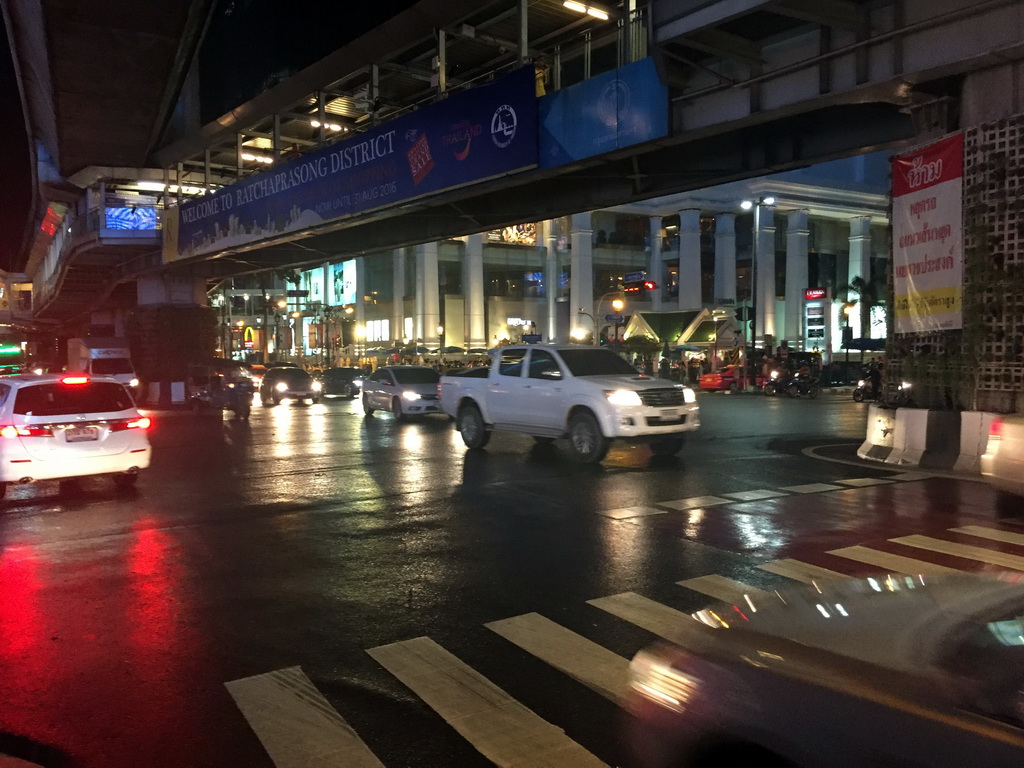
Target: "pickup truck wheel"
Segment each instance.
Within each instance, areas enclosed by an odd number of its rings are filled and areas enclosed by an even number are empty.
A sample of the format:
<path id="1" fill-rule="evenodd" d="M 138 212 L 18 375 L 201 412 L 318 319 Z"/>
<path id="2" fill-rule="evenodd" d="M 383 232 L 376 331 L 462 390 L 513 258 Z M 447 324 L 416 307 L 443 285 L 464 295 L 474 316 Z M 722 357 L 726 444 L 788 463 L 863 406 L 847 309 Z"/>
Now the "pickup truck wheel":
<path id="1" fill-rule="evenodd" d="M 597 463 L 603 460 L 607 453 L 611 443 L 602 433 L 596 418 L 590 412 L 580 412 L 571 418 L 569 424 L 569 440 L 572 451 L 576 458 L 583 463 Z"/>
<path id="2" fill-rule="evenodd" d="M 486 428 L 482 415 L 476 405 L 468 404 L 459 409 L 457 420 L 457 427 L 466 446 L 471 449 L 477 449 L 485 447 L 489 441 L 491 434 Z"/>
<path id="3" fill-rule="evenodd" d="M 362 396 L 362 406 L 365 416 L 372 416 L 375 409 L 370 405 L 370 401 L 368 396 L 365 392 Z"/>
<path id="4" fill-rule="evenodd" d="M 669 456 L 676 455 L 682 449 L 685 444 L 685 437 L 673 437 L 651 443 L 650 447 L 655 456 Z"/>

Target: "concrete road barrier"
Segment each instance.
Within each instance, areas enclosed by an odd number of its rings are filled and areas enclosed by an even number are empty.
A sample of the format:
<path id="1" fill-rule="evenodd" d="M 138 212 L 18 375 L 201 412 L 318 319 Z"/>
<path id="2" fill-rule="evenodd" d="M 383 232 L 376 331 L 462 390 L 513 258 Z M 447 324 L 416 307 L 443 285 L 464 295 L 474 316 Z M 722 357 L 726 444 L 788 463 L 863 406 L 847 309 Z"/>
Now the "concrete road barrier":
<path id="1" fill-rule="evenodd" d="M 980 471 L 980 457 L 986 450 L 989 428 L 994 414 L 982 412 L 961 412 L 932 410 L 902 407 L 895 409 L 872 404 L 869 408 L 865 440 L 857 451 L 859 457 L 894 465 L 903 465 L 934 469 L 952 469 L 975 473 Z"/>

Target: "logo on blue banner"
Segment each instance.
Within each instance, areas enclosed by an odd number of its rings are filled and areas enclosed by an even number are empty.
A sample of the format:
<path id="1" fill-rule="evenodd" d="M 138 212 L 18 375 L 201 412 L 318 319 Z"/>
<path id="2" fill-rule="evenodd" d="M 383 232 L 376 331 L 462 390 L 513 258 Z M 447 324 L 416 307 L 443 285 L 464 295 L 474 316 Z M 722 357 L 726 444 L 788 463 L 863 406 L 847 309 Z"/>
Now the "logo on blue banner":
<path id="1" fill-rule="evenodd" d="M 449 98 L 371 130 L 355 138 L 333 144 L 180 206 L 177 234 L 177 258 L 186 258 L 298 232 L 363 212 L 530 168 L 537 165 L 537 107 L 533 67 L 525 67 L 484 86 L 460 92 Z"/>
<path id="2" fill-rule="evenodd" d="M 669 127 L 667 88 L 660 82 L 653 61 L 648 58 L 589 79 L 543 97 L 540 101 L 540 165 L 546 169 L 667 136 Z"/>

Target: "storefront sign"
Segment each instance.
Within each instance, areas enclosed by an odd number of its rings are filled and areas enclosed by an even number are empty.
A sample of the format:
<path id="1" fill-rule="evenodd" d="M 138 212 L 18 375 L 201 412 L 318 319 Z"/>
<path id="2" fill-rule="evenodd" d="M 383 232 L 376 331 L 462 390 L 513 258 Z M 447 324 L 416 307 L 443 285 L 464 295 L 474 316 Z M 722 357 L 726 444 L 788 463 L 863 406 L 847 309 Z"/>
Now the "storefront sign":
<path id="1" fill-rule="evenodd" d="M 807 288 L 805 291 L 805 300 L 817 300 L 827 298 L 827 288 Z"/>
<path id="2" fill-rule="evenodd" d="M 963 258 L 962 247 L 963 135 L 958 134 L 916 151 L 895 157 L 892 162 L 893 194 L 893 279 L 896 334 L 962 329 Z"/>
<path id="3" fill-rule="evenodd" d="M 533 167 L 537 164 L 537 107 L 533 67 L 523 67 L 487 85 L 469 89 L 359 135 L 249 177 L 215 193 L 188 202 L 167 212 L 172 220 L 165 238 L 165 261 L 214 252 L 262 240 L 275 239 L 342 218 Z"/>

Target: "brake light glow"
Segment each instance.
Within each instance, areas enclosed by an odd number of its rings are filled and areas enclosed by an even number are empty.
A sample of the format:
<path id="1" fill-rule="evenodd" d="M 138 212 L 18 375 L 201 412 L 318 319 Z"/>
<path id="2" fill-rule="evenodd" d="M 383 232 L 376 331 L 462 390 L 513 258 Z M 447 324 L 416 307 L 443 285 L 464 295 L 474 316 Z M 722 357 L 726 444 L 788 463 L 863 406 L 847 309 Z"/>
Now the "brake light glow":
<path id="1" fill-rule="evenodd" d="M 112 423 L 110 429 L 111 432 L 122 431 L 133 429 L 148 429 L 152 423 L 150 417 L 141 417 L 137 419 L 130 419 Z"/>
<path id="2" fill-rule="evenodd" d="M 41 426 L 18 426 L 8 425 L 0 428 L 0 437 L 6 438 L 27 437 L 53 437 L 53 432 L 49 427 Z"/>
<path id="3" fill-rule="evenodd" d="M 69 385 L 76 385 L 88 383 L 89 379 L 85 376 L 69 376 L 61 378 L 61 383 Z"/>
<path id="4" fill-rule="evenodd" d="M 1003 422 L 1002 418 L 996 417 L 991 422 L 989 430 L 989 440 L 1001 440 L 1002 436 Z"/>

